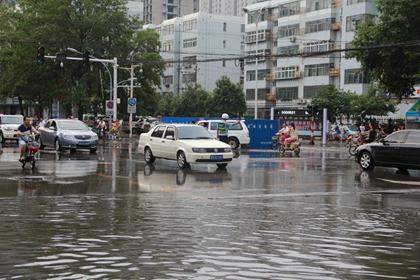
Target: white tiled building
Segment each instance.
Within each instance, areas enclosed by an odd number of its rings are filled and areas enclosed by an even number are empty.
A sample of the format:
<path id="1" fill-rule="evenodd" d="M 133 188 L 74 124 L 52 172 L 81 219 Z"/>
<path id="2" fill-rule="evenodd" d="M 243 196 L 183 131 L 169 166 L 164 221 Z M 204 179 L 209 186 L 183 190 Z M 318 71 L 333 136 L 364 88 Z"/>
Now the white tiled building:
<path id="1" fill-rule="evenodd" d="M 161 55 L 164 60 L 167 61 L 161 86 L 161 92 L 172 92 L 177 93 L 181 91 L 190 83 L 195 83 L 201 85 L 205 90 L 212 91 L 215 87 L 216 81 L 222 76 L 226 76 L 236 83 L 240 82 L 241 68 L 238 61 L 227 61 L 222 59 L 234 56 L 241 56 L 241 49 L 243 18 L 238 17 L 215 15 L 204 13 L 196 13 L 165 21 L 160 25 L 155 27 L 160 34 L 161 48 Z M 214 59 L 219 60 L 212 62 L 199 62 L 208 59 Z"/>
<path id="2" fill-rule="evenodd" d="M 245 81 L 244 85 L 249 115 L 254 116 L 255 98 L 255 91 L 257 87 L 258 103 L 258 117 L 266 117 L 271 107 L 279 109 L 303 109 L 321 86 L 328 85 L 333 85 L 345 90 L 351 90 L 361 94 L 366 93 L 368 89 L 368 83 L 367 78 L 361 70 L 360 64 L 354 59 L 344 59 L 344 53 L 331 53 L 318 56 L 305 56 L 293 54 L 319 52 L 348 47 L 353 38 L 355 26 L 363 18 L 376 15 L 376 10 L 373 0 L 271 0 L 247 6 L 248 13 L 246 18 L 245 35 L 245 55 L 263 54 L 268 56 L 258 58 L 257 66 L 254 58 L 250 58 L 245 61 Z M 261 15 L 258 22 L 258 43 L 256 43 L 256 28 L 257 14 Z M 290 57 L 270 57 L 270 55 L 290 55 Z"/>
<path id="3" fill-rule="evenodd" d="M 144 6 L 144 24 L 159 24 L 166 20 L 197 12 L 199 11 L 199 0 L 143 0 Z"/>
<path id="4" fill-rule="evenodd" d="M 254 0 L 200 0 L 200 11 L 206 13 L 223 15 L 240 16 L 244 16 L 245 14 L 243 8 L 247 6 L 262 1 Z"/>

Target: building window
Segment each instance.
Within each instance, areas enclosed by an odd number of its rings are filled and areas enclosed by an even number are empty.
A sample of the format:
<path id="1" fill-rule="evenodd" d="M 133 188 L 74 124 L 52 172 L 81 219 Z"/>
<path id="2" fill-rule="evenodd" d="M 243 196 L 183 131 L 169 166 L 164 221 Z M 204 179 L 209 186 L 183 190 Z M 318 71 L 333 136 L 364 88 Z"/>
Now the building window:
<path id="1" fill-rule="evenodd" d="M 356 15 L 348 17 L 346 17 L 346 31 L 348 32 L 355 31 L 356 28 L 358 24 L 362 22 L 368 18 L 374 18 L 374 16 L 373 15 L 365 14 L 359 14 L 361 15 Z"/>
<path id="2" fill-rule="evenodd" d="M 304 98 L 307 99 L 311 99 L 321 90 L 327 86 L 328 85 L 319 85 L 317 86 L 305 86 L 304 89 Z"/>
<path id="3" fill-rule="evenodd" d="M 306 0 L 306 7 L 308 12 L 315 11 L 328 8 L 331 7 L 331 0 Z"/>
<path id="4" fill-rule="evenodd" d="M 369 2 L 373 2 L 373 0 L 347 0 L 347 5 L 351 5 L 359 3 Z"/>
<path id="5" fill-rule="evenodd" d="M 280 55 L 291 55 L 299 53 L 299 45 L 290 45 L 292 46 L 280 47 L 277 50 L 277 54 Z"/>
<path id="6" fill-rule="evenodd" d="M 264 69 L 260 70 L 258 70 L 257 73 L 257 79 L 260 80 L 264 80 L 266 79 L 266 75 L 268 71 Z"/>
<path id="7" fill-rule="evenodd" d="M 226 40 L 223 40 L 223 47 L 225 50 L 226 46 Z"/>
<path id="8" fill-rule="evenodd" d="M 344 83 L 347 84 L 362 84 L 369 83 L 369 81 L 368 77 L 364 71 L 362 69 L 358 68 L 359 69 L 346 69 L 345 72 Z"/>
<path id="9" fill-rule="evenodd" d="M 255 63 L 256 58 L 258 61 L 259 62 L 264 62 L 267 58 L 267 57 L 271 55 L 271 50 L 269 49 L 260 49 L 262 50 L 255 51 L 251 51 L 247 52 L 247 55 L 252 57 L 250 57 L 245 59 L 245 62 L 249 64 L 250 63 Z"/>
<path id="10" fill-rule="evenodd" d="M 250 32 L 247 32 L 245 36 L 245 43 L 255 43 L 256 41 L 256 32 L 254 31 Z M 268 36 L 269 31 L 265 30 L 259 30 L 258 33 L 258 41 L 265 41 L 267 38 L 267 34 Z"/>
<path id="11" fill-rule="evenodd" d="M 300 78 L 299 66 L 289 66 L 287 67 L 282 67 L 275 69 L 274 73 L 275 75 L 275 79 L 281 80 L 290 79 Z"/>
<path id="12" fill-rule="evenodd" d="M 162 35 L 165 36 L 169 35 L 174 34 L 174 25 L 165 25 L 167 26 L 163 26 L 162 29 Z"/>
<path id="13" fill-rule="evenodd" d="M 197 26 L 197 19 L 191 19 L 193 20 L 184 21 L 183 24 L 183 30 L 184 32 L 189 31 L 191 31 L 196 30 Z"/>
<path id="14" fill-rule="evenodd" d="M 329 75 L 329 69 L 332 68 L 333 68 L 333 64 L 328 63 L 326 64 L 321 64 L 305 65 L 305 77 L 320 76 L 325 76 Z"/>
<path id="15" fill-rule="evenodd" d="M 173 76 L 166 76 L 162 78 L 162 81 L 164 85 L 168 85 L 173 84 Z"/>
<path id="16" fill-rule="evenodd" d="M 173 50 L 173 46 L 174 42 L 172 41 L 165 41 L 161 43 L 163 44 L 162 45 L 161 48 L 162 52 L 171 52 Z"/>
<path id="17" fill-rule="evenodd" d="M 183 48 L 187 48 L 196 47 L 197 45 L 197 38 L 193 38 L 189 39 L 184 39 L 183 42 Z"/>
<path id="18" fill-rule="evenodd" d="M 222 62 L 222 67 L 226 67 L 226 60 L 223 59 Z"/>
<path id="19" fill-rule="evenodd" d="M 289 101 L 298 99 L 298 87 L 284 87 L 280 88 L 276 88 L 276 99 L 278 100 L 285 101 Z"/>
<path id="20" fill-rule="evenodd" d="M 284 37 L 288 37 L 298 35 L 299 31 L 299 24 L 293 24 L 295 25 L 291 25 L 279 27 L 279 36 L 280 38 Z"/>
<path id="21" fill-rule="evenodd" d="M 300 1 L 297 1 L 295 2 L 283 4 L 279 6 L 279 17 L 285 17 L 294 15 L 299 14 L 300 10 Z"/>
<path id="22" fill-rule="evenodd" d="M 227 30 L 227 23 L 223 23 L 223 31 L 226 32 Z"/>
<path id="23" fill-rule="evenodd" d="M 306 27 L 305 29 L 306 33 L 310 33 L 323 31 L 331 29 L 330 28 L 330 24 L 336 20 L 334 19 L 334 20 L 330 18 L 326 19 L 318 20 L 314 21 L 306 22 Z"/>
<path id="24" fill-rule="evenodd" d="M 248 14 L 248 20 L 248 24 L 251 24 L 256 23 L 258 17 L 258 12 L 255 13 L 253 12 L 249 13 Z M 265 21 L 265 13 L 263 12 L 259 14 L 260 15 L 259 19 L 259 22 L 261 22 Z"/>
<path id="25" fill-rule="evenodd" d="M 250 101 L 254 101 L 255 99 L 255 89 L 247 89 L 246 92 L 245 96 L 246 100 Z M 257 89 L 257 100 L 265 100 L 265 96 L 268 91 L 268 89 L 263 88 L 261 89 Z"/>
<path id="26" fill-rule="evenodd" d="M 323 41 L 311 42 L 303 44 L 303 52 L 306 53 L 312 53 L 325 52 L 333 49 L 335 44 L 330 41 L 326 40 Z"/>
<path id="27" fill-rule="evenodd" d="M 246 74 L 246 80 L 248 81 L 252 81 L 256 80 L 256 74 L 255 70 L 250 70 L 252 71 L 247 71 Z"/>
<path id="28" fill-rule="evenodd" d="M 186 73 L 188 74 L 183 74 L 182 77 L 182 83 L 186 84 L 191 83 L 195 83 L 196 81 L 196 74 L 194 73 Z"/>
<path id="29" fill-rule="evenodd" d="M 186 68 L 190 68 L 194 65 L 195 65 L 197 60 L 197 56 L 186 56 L 182 58 L 183 62 L 183 67 Z"/>

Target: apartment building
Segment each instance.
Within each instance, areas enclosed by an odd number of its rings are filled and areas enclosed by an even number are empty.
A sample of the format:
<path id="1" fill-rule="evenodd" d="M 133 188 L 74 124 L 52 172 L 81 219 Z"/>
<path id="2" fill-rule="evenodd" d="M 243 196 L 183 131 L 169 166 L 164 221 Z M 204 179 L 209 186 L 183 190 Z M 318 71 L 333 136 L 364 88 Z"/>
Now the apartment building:
<path id="1" fill-rule="evenodd" d="M 200 0 L 200 11 L 206 13 L 223 15 L 238 16 L 242 17 L 246 15 L 243 9 L 247 6 L 262 1 L 254 0 Z"/>
<path id="2" fill-rule="evenodd" d="M 208 13 L 196 13 L 164 21 L 161 25 L 154 28 L 160 33 L 161 47 L 161 56 L 167 62 L 161 84 L 161 92 L 172 92 L 177 93 L 186 88 L 189 83 L 198 84 L 208 91 L 212 91 L 215 87 L 216 82 L 220 77 L 225 76 L 229 77 L 232 81 L 238 83 L 240 79 L 242 71 L 239 61 L 235 60 L 224 60 L 235 56 L 240 57 L 242 36 L 243 18 L 237 17 L 207 14 Z M 213 59 L 217 61 L 208 62 L 207 59 Z"/>
<path id="3" fill-rule="evenodd" d="M 163 21 L 174 18 L 197 12 L 199 11 L 199 0 L 143 0 L 144 6 L 144 24 L 161 24 Z"/>
<path id="4" fill-rule="evenodd" d="M 248 109 L 248 115 L 254 116 L 256 103 L 259 118 L 266 118 L 273 107 L 277 109 L 278 117 L 283 117 L 303 112 L 311 98 L 325 85 L 334 85 L 339 88 L 353 91 L 359 94 L 367 93 L 369 84 L 368 78 L 363 72 L 359 63 L 354 59 L 346 59 L 343 52 L 313 55 L 320 52 L 349 47 L 354 36 L 354 31 L 358 22 L 368 17 L 374 17 L 377 13 L 373 0 L 273 0 L 254 4 L 247 7 L 247 12 L 245 31 L 245 55 L 262 55 L 258 57 L 250 57 L 245 60 L 245 81 L 244 86 Z"/>
<path id="5" fill-rule="evenodd" d="M 144 15 L 143 14 L 144 8 L 144 4 L 142 0 L 130 0 L 128 1 L 127 2 L 127 11 L 128 15 L 142 19 L 143 19 Z"/>

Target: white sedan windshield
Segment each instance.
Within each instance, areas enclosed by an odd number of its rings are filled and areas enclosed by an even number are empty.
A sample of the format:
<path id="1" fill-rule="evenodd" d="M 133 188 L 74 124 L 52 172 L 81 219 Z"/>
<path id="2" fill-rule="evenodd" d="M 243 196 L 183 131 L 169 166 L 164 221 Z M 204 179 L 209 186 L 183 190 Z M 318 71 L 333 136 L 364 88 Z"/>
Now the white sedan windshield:
<path id="1" fill-rule="evenodd" d="M 191 139 L 212 139 L 211 135 L 210 134 L 205 128 L 198 126 L 188 126 L 190 127 L 184 126 L 186 127 L 179 127 L 178 130 L 178 137 L 180 140 Z"/>

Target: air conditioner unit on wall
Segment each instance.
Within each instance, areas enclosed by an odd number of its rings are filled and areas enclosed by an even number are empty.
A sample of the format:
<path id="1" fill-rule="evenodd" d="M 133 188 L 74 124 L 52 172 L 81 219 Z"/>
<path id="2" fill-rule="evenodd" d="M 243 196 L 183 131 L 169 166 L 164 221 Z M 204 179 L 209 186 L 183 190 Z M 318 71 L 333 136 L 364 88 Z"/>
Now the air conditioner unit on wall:
<path id="1" fill-rule="evenodd" d="M 302 105 L 306 104 L 308 102 L 304 99 L 299 99 L 297 102 L 297 104 Z"/>

